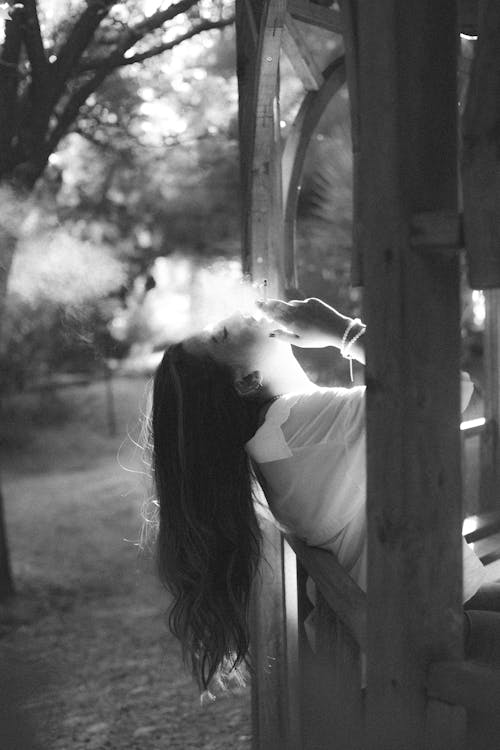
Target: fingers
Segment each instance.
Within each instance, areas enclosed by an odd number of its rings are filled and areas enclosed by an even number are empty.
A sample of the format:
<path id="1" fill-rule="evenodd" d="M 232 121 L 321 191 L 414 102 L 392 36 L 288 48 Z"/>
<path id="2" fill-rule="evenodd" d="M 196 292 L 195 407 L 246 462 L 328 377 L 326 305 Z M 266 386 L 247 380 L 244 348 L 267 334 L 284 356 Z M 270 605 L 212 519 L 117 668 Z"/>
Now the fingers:
<path id="1" fill-rule="evenodd" d="M 288 303 L 277 299 L 270 299 L 266 301 L 260 300 L 256 302 L 257 307 L 265 313 L 272 319 L 285 322 L 293 317 L 294 309 L 295 308 L 303 303 L 298 300 L 294 300 Z"/>

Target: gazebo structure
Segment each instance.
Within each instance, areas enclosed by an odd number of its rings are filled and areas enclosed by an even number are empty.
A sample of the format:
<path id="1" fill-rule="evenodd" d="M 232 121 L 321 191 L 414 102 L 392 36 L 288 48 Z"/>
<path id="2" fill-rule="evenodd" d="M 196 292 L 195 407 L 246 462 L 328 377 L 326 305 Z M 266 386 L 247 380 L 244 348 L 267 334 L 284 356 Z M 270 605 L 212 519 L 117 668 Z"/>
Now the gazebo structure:
<path id="1" fill-rule="evenodd" d="M 262 573 L 253 611 L 253 690 L 254 746 L 260 750 L 362 750 L 472 750 L 500 748 L 500 733 L 490 731 L 500 704 L 500 670 L 493 665 L 463 660 L 461 552 L 462 509 L 459 389 L 460 331 L 460 249 L 466 250 L 471 286 L 487 290 L 485 426 L 482 433 L 481 510 L 490 512 L 471 523 L 470 541 L 485 537 L 498 548 L 500 496 L 499 426 L 500 142 L 500 5 L 491 0 L 427 2 L 420 0 L 341 0 L 237 0 L 238 62 L 245 268 L 256 280 L 268 278 L 272 295 L 283 295 L 297 287 L 294 252 L 295 214 L 305 152 L 322 113 L 345 81 L 350 95 L 354 166 L 353 283 L 363 287 L 367 358 L 368 590 L 365 596 L 327 551 L 314 550 L 267 527 Z M 285 143 L 281 141 L 279 122 L 280 55 L 286 53 L 304 87 L 304 99 Z M 458 158 L 457 66 L 460 32 L 477 38 Z M 321 70 L 303 32 L 305 24 L 342 36 L 342 53 Z M 319 590 L 316 655 L 309 650 L 303 627 L 306 605 L 303 580 L 310 574 Z"/>

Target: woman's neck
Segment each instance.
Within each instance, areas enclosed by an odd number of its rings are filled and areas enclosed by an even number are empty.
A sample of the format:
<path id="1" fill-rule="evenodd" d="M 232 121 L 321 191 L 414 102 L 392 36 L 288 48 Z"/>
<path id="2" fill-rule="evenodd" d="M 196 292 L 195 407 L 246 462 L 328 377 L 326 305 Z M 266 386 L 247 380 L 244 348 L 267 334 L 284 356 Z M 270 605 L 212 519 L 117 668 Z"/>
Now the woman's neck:
<path id="1" fill-rule="evenodd" d="M 310 389 L 313 385 L 304 371 L 294 356 L 290 347 L 284 344 L 282 344 L 283 350 L 276 358 L 268 358 L 264 363 L 260 363 L 260 370 L 265 388 L 269 398 L 279 395 L 305 389 Z"/>

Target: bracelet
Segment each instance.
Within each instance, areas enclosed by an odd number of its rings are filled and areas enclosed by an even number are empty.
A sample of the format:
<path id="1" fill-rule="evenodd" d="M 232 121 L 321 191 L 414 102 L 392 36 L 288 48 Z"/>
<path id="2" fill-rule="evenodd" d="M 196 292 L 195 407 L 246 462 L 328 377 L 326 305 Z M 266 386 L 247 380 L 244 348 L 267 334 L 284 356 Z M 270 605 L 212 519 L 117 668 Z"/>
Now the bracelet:
<path id="1" fill-rule="evenodd" d="M 351 319 L 347 326 L 345 330 L 341 341 L 340 352 L 343 357 L 345 357 L 344 351 L 346 347 L 348 336 L 350 332 L 356 325 L 361 320 L 357 319 Z"/>
<path id="2" fill-rule="evenodd" d="M 351 320 L 346 329 L 342 338 L 340 352 L 342 357 L 349 360 L 351 383 L 353 380 L 352 356 L 351 351 L 352 347 L 355 343 L 366 331 L 366 327 L 359 318 L 356 318 Z M 348 338 L 351 331 L 357 324 L 361 326 L 357 333 L 350 339 Z"/>
<path id="3" fill-rule="evenodd" d="M 350 321 L 344 333 L 341 343 L 340 352 L 342 357 L 346 359 L 352 359 L 352 355 L 350 351 L 355 342 L 365 333 L 366 327 L 358 317 Z M 348 338 L 351 331 L 357 325 L 361 326 L 358 332 L 350 339 Z"/>

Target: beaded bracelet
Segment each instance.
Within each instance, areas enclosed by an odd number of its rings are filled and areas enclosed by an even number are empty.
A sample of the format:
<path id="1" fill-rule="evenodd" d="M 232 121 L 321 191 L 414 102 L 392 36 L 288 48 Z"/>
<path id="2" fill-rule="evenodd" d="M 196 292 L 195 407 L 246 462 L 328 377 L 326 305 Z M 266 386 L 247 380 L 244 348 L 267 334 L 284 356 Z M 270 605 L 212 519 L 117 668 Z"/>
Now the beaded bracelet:
<path id="1" fill-rule="evenodd" d="M 341 343 L 340 352 L 342 357 L 349 360 L 350 366 L 350 371 L 351 383 L 353 380 L 352 355 L 350 351 L 355 342 L 365 333 L 366 327 L 358 317 L 354 319 L 351 319 L 344 332 Z M 350 339 L 348 338 L 351 331 L 356 325 L 360 325 L 361 327 L 357 333 Z"/>

